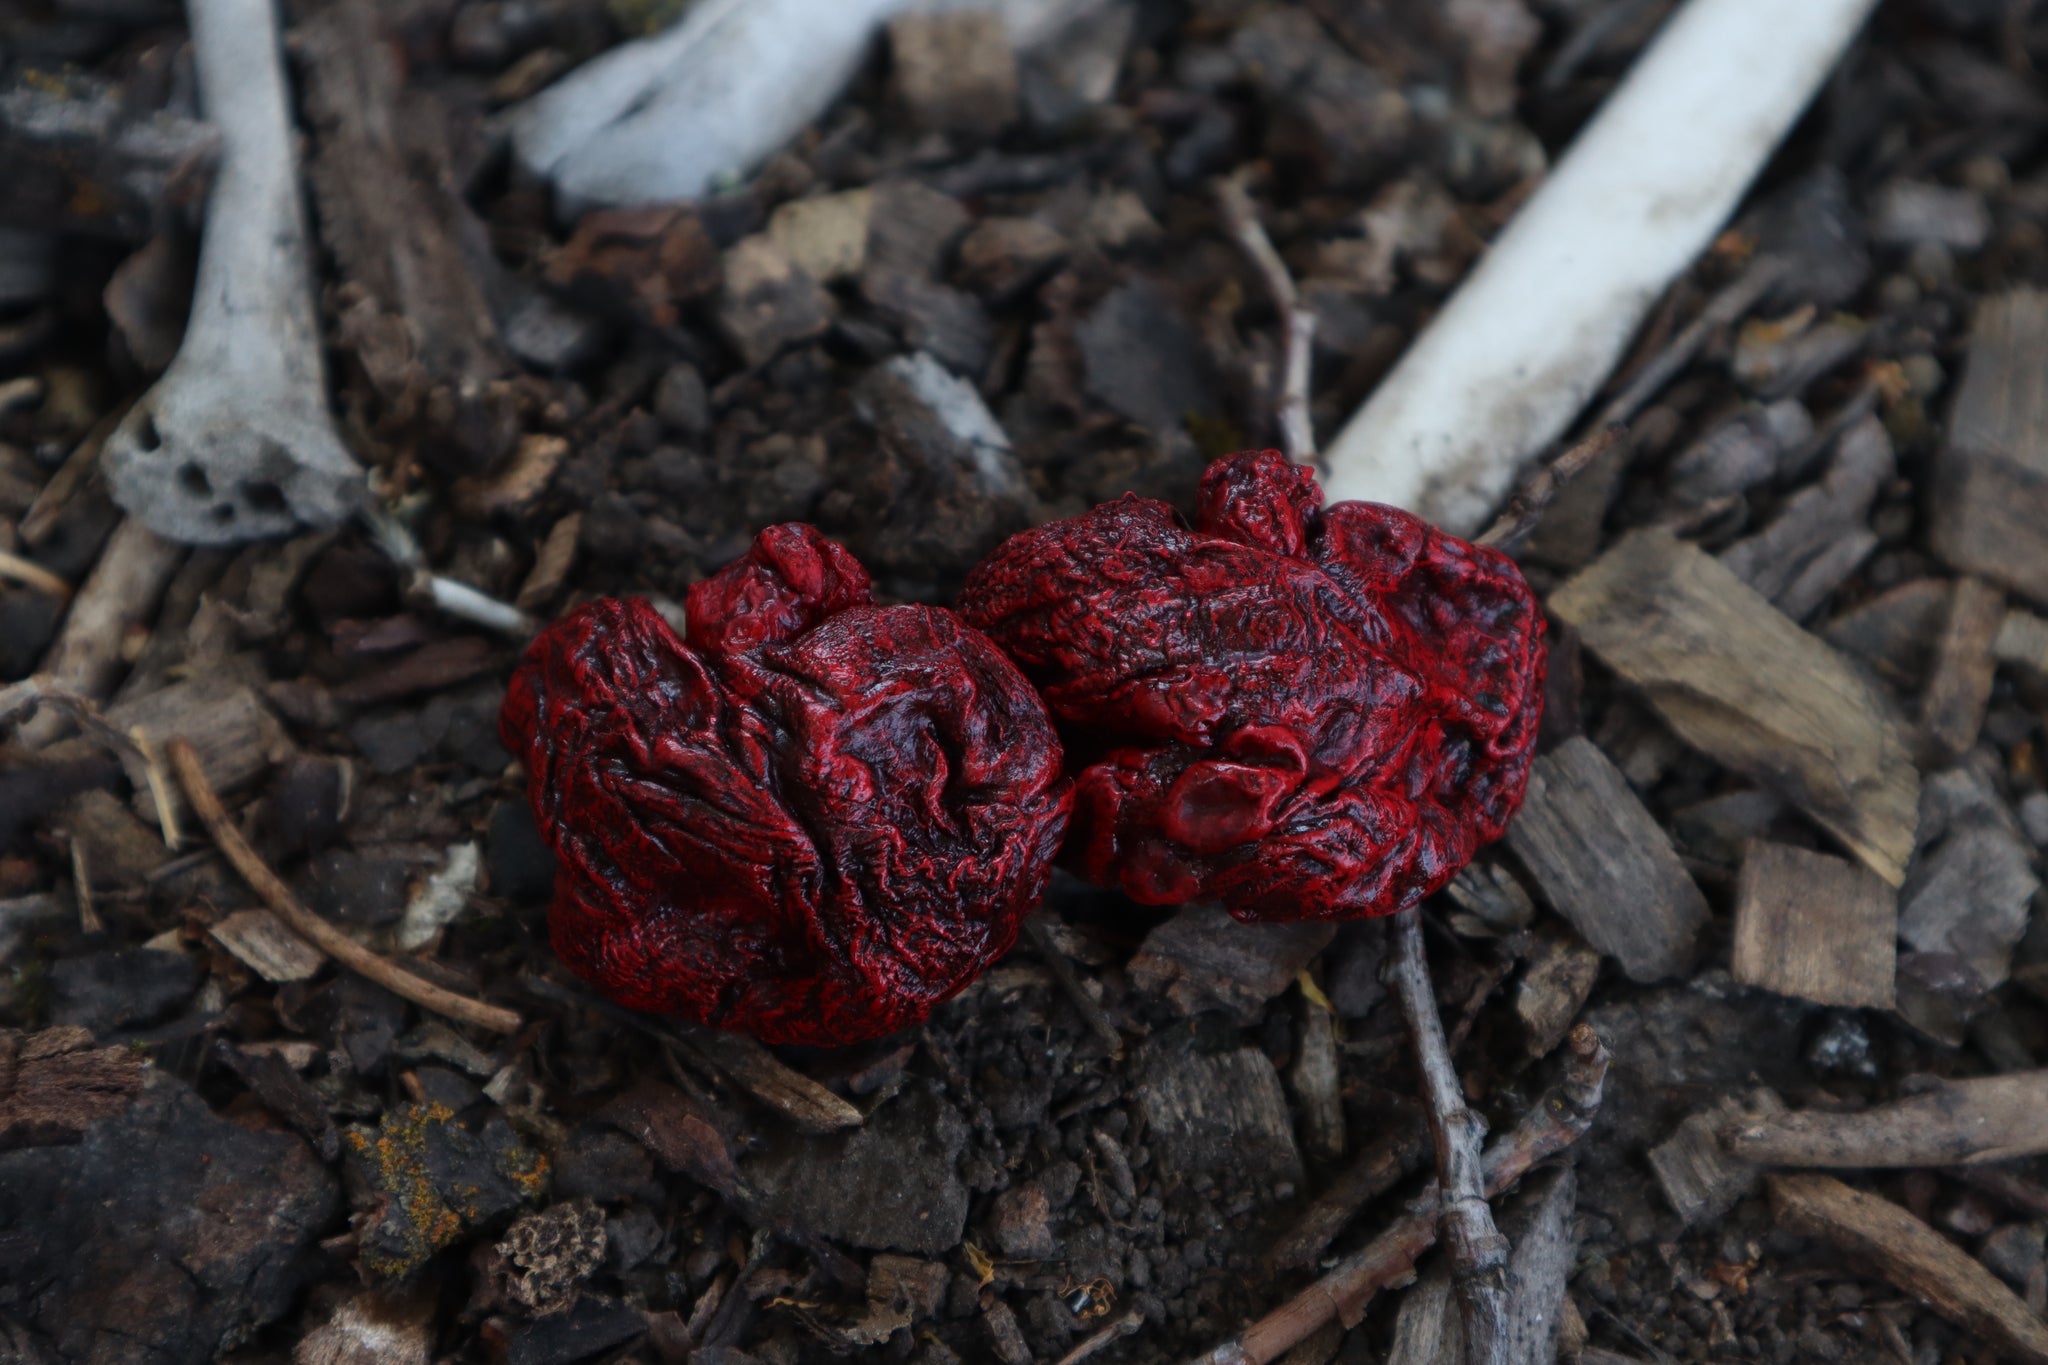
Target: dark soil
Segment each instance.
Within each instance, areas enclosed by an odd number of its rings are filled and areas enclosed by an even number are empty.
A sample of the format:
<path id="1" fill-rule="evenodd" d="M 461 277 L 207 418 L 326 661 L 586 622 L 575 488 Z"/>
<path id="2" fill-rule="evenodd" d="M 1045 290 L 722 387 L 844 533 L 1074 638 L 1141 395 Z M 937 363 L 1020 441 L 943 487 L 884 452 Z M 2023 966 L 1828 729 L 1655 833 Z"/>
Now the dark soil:
<path id="1" fill-rule="evenodd" d="M 250 700 L 253 759 L 225 795 L 257 848 L 316 911 L 385 948 L 435 877 L 461 904 L 421 951 L 420 971 L 524 1016 L 510 1038 L 451 1025 L 336 967 L 265 973 L 226 922 L 258 901 L 186 818 L 182 847 L 165 845 L 148 784 L 88 737 L 0 753 L 0 1361 L 570 1361 L 1055 1360 L 1134 1309 L 1143 1323 L 1091 1358 L 1148 1364 L 1200 1353 L 1291 1296 L 1319 1272 L 1269 1255 L 1361 1150 L 1421 1123 L 1377 924 L 1258 932 L 1199 908 L 1180 918 L 1059 877 L 1041 918 L 1126 1045 L 1114 1056 L 1038 953 L 1023 945 L 914 1034 L 779 1058 L 865 1116 L 839 1131 L 742 1076 L 764 1058 L 607 1007 L 551 959 L 544 926 L 551 867 L 495 721 L 517 645 L 424 605 L 363 531 L 186 554 L 101 700 L 118 709 L 182 683 Z M 314 201 L 331 377 L 345 434 L 441 573 L 549 618 L 594 595 L 643 593 L 667 609 L 772 521 L 812 520 L 862 556 L 886 599 L 944 601 L 975 560 L 1010 530 L 1134 490 L 1187 505 L 1206 460 L 1275 441 L 1280 321 L 1219 221 L 1208 182 L 1256 160 L 1263 219 L 1319 317 L 1313 415 L 1326 438 L 1353 411 L 1608 92 L 1669 6 L 1650 0 L 1510 0 L 1459 8 L 1408 0 L 1120 0 L 1067 51 L 1106 52 L 1120 74 L 1098 101 L 1027 61 L 1015 107 L 950 116 L 906 101 L 886 43 L 820 124 L 738 189 L 670 212 L 566 224 L 504 164 L 490 117 L 513 96 L 619 40 L 634 6 L 570 0 L 365 0 L 488 245 L 502 431 L 459 440 L 430 363 L 393 364 L 332 186 Z M 1831 1010 L 1735 983 L 1731 916 L 1744 838 L 1834 848 L 1817 824 L 1675 738 L 1635 692 L 1559 631 L 1545 747 L 1588 735 L 1631 782 L 1713 911 L 1689 973 L 1641 985 L 1604 959 L 1586 992 L 1537 969 L 1585 949 L 1503 845 L 1430 910 L 1431 963 L 1468 1095 L 1503 1132 L 1552 1078 L 1563 1025 L 1582 1016 L 1615 1053 L 1605 1110 L 1578 1148 L 1577 1246 L 1559 1352 L 1588 1360 L 1989 1362 L 1994 1350 L 1819 1241 L 1779 1229 L 1756 1182 L 1687 1228 L 1646 1157 L 1690 1115 L 1769 1086 L 1789 1108 L 1859 1108 L 1939 1078 L 2031 1069 L 2048 1057 L 2048 916 L 2033 914 L 1999 982 L 1938 953 L 1904 953 L 1899 1009 Z M 1828 468 L 1831 417 L 1874 402 L 1897 468 L 1838 535 L 1867 530 L 1873 546 L 1796 615 L 1868 665 L 1902 717 L 1918 716 L 1944 615 L 1900 610 L 1859 635 L 1854 610 L 1953 569 L 1930 548 L 1927 500 L 1977 301 L 2048 277 L 2047 11 L 2001 0 L 1888 0 L 1723 239 L 1654 311 L 1623 380 L 1764 245 L 1798 264 L 1747 322 L 1724 330 L 1633 419 L 1629 456 L 1556 505 L 1523 559 L 1544 594 L 1629 529 L 1660 522 L 1716 553 L 1767 524 Z M 23 523 L 66 459 L 167 361 L 188 286 L 198 208 L 173 196 L 149 220 L 86 213 L 0 240 L 0 548 L 80 585 L 121 515 L 92 479 Z M 56 2 L 0 10 L 0 85 L 23 90 L 66 62 L 115 83 L 133 107 L 190 109 L 189 58 L 174 7 Z M 1963 787 L 2037 870 L 2048 829 L 2043 676 L 2007 662 L 1961 759 L 1923 761 L 1930 802 Z M 1930 1221 L 2041 1311 L 2048 1167 L 2018 1160 L 1998 1194 L 1937 1168 L 1851 1178 Z M 865 258 L 842 277 L 748 290 L 748 253 L 786 202 L 873 187 Z M 1010 442 L 1027 492 L 993 498 L 886 364 L 920 350 L 979 391 Z M 0 684 L 33 672 L 62 627 L 62 602 L 0 570 Z M 1389 1294 L 1355 1331 L 1313 1339 L 1291 1362 L 1382 1360 L 1402 1301 Z M 1301 1060 L 1323 998 L 1337 1018 L 1339 1145 L 1308 1116 L 1329 1090 Z M 1405 1206 L 1429 1159 L 1407 1141 L 1411 1178 L 1346 1219 L 1320 1259 L 1358 1247 Z M 82 1062 L 31 1096 L 13 1057 L 33 1046 Z M 516 322 L 534 299 L 554 304 L 548 331 Z"/>

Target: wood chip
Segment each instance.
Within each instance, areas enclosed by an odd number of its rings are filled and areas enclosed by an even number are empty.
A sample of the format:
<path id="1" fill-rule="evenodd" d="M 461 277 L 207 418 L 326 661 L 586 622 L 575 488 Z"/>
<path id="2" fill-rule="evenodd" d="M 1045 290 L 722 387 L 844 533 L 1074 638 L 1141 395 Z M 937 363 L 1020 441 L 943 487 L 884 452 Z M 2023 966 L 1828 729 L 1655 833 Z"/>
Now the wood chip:
<path id="1" fill-rule="evenodd" d="M 1828 642 L 1907 694 L 1918 693 L 1931 668 L 1949 611 L 1954 585 L 1950 579 L 1922 578 L 1899 585 L 1831 619 L 1819 632 Z"/>
<path id="2" fill-rule="evenodd" d="M 1918 820 L 1918 777 L 1896 726 L 1875 688 L 1825 644 L 1793 623 L 1718 562 L 1663 529 L 1631 533 L 1550 597 L 1551 611 L 1579 629 L 1587 647 L 1638 689 L 1678 735 L 1699 750 L 1781 794 L 1828 830 L 1890 885 L 1902 883 Z"/>
<path id="3" fill-rule="evenodd" d="M 2040 601 L 2048 601 L 2048 384 L 2039 358 L 2048 351 L 2048 291 L 2020 289 L 1984 300 L 1978 308 L 1961 385 L 1950 415 L 1947 440 L 1935 465 L 1931 534 L 1935 552 L 1956 568 L 1985 577 Z"/>
<path id="4" fill-rule="evenodd" d="M 1975 745 L 1985 717 L 1996 666 L 1994 646 L 2006 622 L 2004 594 L 1977 577 L 1965 576 L 1956 583 L 1935 655 L 1934 669 L 1923 696 L 1920 717 L 1921 736 L 1926 758 L 1935 764 L 1952 762 Z"/>
<path id="5" fill-rule="evenodd" d="M 1797 621 L 1807 618 L 1876 547 L 1879 540 L 1866 524 L 1871 505 L 1896 468 L 1890 439 L 1879 419 L 1867 416 L 1842 434 L 1836 454 L 1820 480 L 1790 497 L 1772 521 L 1756 534 L 1733 544 L 1719 557 L 1736 575 Z"/>
<path id="6" fill-rule="evenodd" d="M 2048 1069 L 1946 1082 L 1931 1090 L 1862 1112 L 1803 1111 L 1783 1114 L 1739 1128 L 1728 1135 L 1729 1150 L 1750 1160 L 1775 1165 L 1847 1167 L 1916 1167 L 1997 1162 L 2048 1152 L 2048 1127 L 2041 1118 L 2048 1110 Z"/>
<path id="7" fill-rule="evenodd" d="M 1127 968 L 1132 982 L 1139 990 L 1165 997 L 1186 1016 L 1216 1008 L 1230 1010 L 1248 1023 L 1259 1015 L 1267 1001 L 1283 992 L 1336 934 L 1334 923 L 1244 924 L 1233 920 L 1219 904 L 1190 905 L 1151 931 Z"/>
<path id="8" fill-rule="evenodd" d="M 1715 1222 L 1756 1188 L 1764 1173 L 1756 1161 L 1729 1153 L 1722 1140 L 1723 1133 L 1750 1115 L 1783 1113 L 1784 1105 L 1774 1092 L 1761 1088 L 1745 1099 L 1731 1096 L 1684 1119 L 1670 1138 L 1648 1151 L 1649 1162 L 1670 1205 L 1686 1226 Z"/>
<path id="9" fill-rule="evenodd" d="M 114 705 L 105 712 L 108 723 L 125 732 L 140 730 L 147 743 L 160 754 L 173 737 L 181 737 L 195 749 L 206 778 L 217 792 L 236 794 L 255 784 L 275 763 L 288 758 L 294 749 L 280 722 L 249 687 L 225 685 L 217 676 L 196 677 Z M 133 808 L 144 822 L 159 824 L 156 787 L 141 756 L 125 752 L 120 755 L 134 789 Z M 180 824 L 189 823 L 189 806 L 180 801 L 175 814 Z"/>
<path id="10" fill-rule="evenodd" d="M 819 1134 L 861 1125 L 865 1118 L 861 1110 L 828 1089 L 782 1063 L 766 1046 L 747 1036 L 672 1021 L 672 1034 L 708 1065 L 712 1066 L 754 1097 L 786 1116 L 802 1132 Z"/>
<path id="11" fill-rule="evenodd" d="M 1345 1149 L 1345 1122 L 1340 1091 L 1341 1079 L 1333 1013 L 1326 1003 L 1304 998 L 1299 1047 L 1287 1077 L 1298 1104 L 1301 1146 L 1318 1159 L 1333 1160 L 1343 1156 Z"/>
<path id="12" fill-rule="evenodd" d="M 1193 1171 L 1240 1167 L 1255 1178 L 1300 1183 L 1304 1173 L 1279 1079 L 1270 1059 L 1255 1047 L 1214 1055 L 1184 1052 L 1153 1059 L 1137 1086 L 1137 1098 L 1149 1130 L 1151 1145 L 1172 1170 Z"/>
<path id="13" fill-rule="evenodd" d="M 143 1060 L 126 1047 L 97 1048 L 91 1030 L 77 1026 L 59 1026 L 32 1033 L 0 1029 L 0 1151 L 19 1145 L 39 1145 L 75 1139 L 94 1121 L 121 1112 L 143 1082 Z"/>
<path id="14" fill-rule="evenodd" d="M 1548 1056 L 1561 1043 L 1590 996 L 1600 970 L 1601 954 L 1568 929 L 1546 925 L 1539 929 L 1523 975 L 1513 994 L 1512 1007 L 1524 1030 L 1526 1051 L 1532 1057 Z"/>
<path id="15" fill-rule="evenodd" d="M 1759 840 L 1748 843 L 1736 886 L 1735 931 L 1731 975 L 1739 982 L 1816 1003 L 1848 1007 L 1890 1008 L 1894 1002 L 1898 912 L 1896 890 L 1859 864 L 1800 848 Z"/>
<path id="16" fill-rule="evenodd" d="M 166 586 L 185 556 L 185 547 L 155 534 L 135 518 L 124 519 L 109 537 L 94 568 L 71 603 L 64 625 L 39 667 L 59 687 L 97 699 L 105 696 L 125 665 L 123 652 L 131 633 L 152 619 Z M 70 722 L 55 708 L 46 708 L 18 729 L 19 742 L 32 749 L 46 746 L 67 731 Z"/>
<path id="17" fill-rule="evenodd" d="M 1922 854 L 1900 896 L 1899 935 L 1908 945 L 1924 953 L 1950 954 L 1965 961 L 1987 987 L 1995 987 L 2009 976 L 2013 950 L 2027 930 L 2033 897 L 2041 886 L 2023 839 L 2008 817 L 1967 819 L 1957 822 L 1940 841 Z"/>
<path id="18" fill-rule="evenodd" d="M 1620 774 L 1592 742 L 1581 735 L 1535 760 L 1523 808 L 1508 830 L 1508 844 L 1532 874 L 1545 898 L 1593 947 L 1616 958 L 1632 980 L 1647 982 L 1681 974 L 1691 967 L 1696 936 L 1710 918 L 1705 900 L 1670 845 L 1669 839 Z"/>
<path id="19" fill-rule="evenodd" d="M 558 519 L 550 529 L 535 557 L 533 568 L 519 590 L 514 603 L 520 611 L 536 612 L 559 592 L 573 564 L 580 537 L 582 512 L 572 512 Z"/>
<path id="20" fill-rule="evenodd" d="M 768 236 L 796 265 L 820 283 L 834 283 L 852 278 L 860 272 L 866 258 L 869 227 L 875 196 L 871 189 L 863 188 L 791 201 L 777 207 L 768 224 Z"/>
<path id="21" fill-rule="evenodd" d="M 306 980 L 315 975 L 325 961 L 325 955 L 297 935 L 268 910 L 253 908 L 237 912 L 214 924 L 208 932 L 215 941 L 264 980 L 275 983 Z"/>
<path id="22" fill-rule="evenodd" d="M 1794 1231 L 1823 1237 L 1850 1257 L 1875 1267 L 1887 1280 L 2011 1357 L 2041 1365 L 2048 1362 L 2048 1324 L 2031 1312 L 2022 1301 L 1977 1262 L 1909 1212 L 1884 1199 L 1854 1189 L 1827 1175 L 1774 1176 L 1769 1183 L 1773 1208 L 1780 1224 Z"/>
<path id="23" fill-rule="evenodd" d="M 531 431 L 519 438 L 503 468 L 487 478 L 467 478 L 456 481 L 451 491 L 457 511 L 468 517 L 483 521 L 496 514 L 523 508 L 535 501 L 545 491 L 569 453 L 571 444 L 561 436 Z"/>

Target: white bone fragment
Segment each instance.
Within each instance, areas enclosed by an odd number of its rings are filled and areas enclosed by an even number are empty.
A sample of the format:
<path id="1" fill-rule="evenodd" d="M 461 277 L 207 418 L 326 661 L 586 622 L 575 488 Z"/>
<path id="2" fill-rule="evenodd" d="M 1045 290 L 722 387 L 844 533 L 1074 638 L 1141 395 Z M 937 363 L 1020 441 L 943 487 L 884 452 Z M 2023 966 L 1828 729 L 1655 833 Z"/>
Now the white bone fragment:
<path id="1" fill-rule="evenodd" d="M 553 182 L 567 217 L 598 206 L 627 206 L 700 198 L 724 178 L 748 173 L 822 114 L 853 76 L 879 29 L 892 15 L 911 10 L 990 8 L 1002 13 L 1014 43 L 1026 47 L 1051 36 L 1101 0 L 698 0 L 679 23 L 658 35 L 624 44 L 585 64 L 512 111 L 508 121 L 516 155 L 526 170 Z"/>
<path id="2" fill-rule="evenodd" d="M 1647 311 L 1675 277 L 1706 247 L 1859 29 L 1876 0 L 1690 0 L 1673 16 L 1540 188 L 1327 451 L 1327 496 L 1400 505 L 1455 533 L 1469 535 L 1485 523 L 1526 460 L 1563 432 L 1608 376 Z"/>
<path id="3" fill-rule="evenodd" d="M 272 0 L 187 0 L 202 102 L 221 135 L 221 155 L 207 213 L 192 309 L 183 343 L 170 367 L 108 438 L 103 458 L 116 501 L 159 534 L 188 543 L 221 544 L 292 533 L 300 524 L 332 525 L 359 508 L 366 492 L 362 470 L 338 437 L 329 412 L 296 157 Z"/>

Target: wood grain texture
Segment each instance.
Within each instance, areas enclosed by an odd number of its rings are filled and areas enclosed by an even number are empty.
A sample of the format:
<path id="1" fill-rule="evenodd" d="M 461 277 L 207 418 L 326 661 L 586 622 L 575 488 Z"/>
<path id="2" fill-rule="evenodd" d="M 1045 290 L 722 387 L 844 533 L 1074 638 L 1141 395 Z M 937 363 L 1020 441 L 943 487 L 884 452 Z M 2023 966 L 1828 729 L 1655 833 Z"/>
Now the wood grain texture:
<path id="1" fill-rule="evenodd" d="M 1615 767 L 1590 740 L 1578 736 L 1535 760 L 1523 808 L 1507 832 L 1509 845 L 1531 873 L 1546 899 L 1593 947 L 1616 958 L 1631 979 L 1646 982 L 1684 973 L 1692 963 L 1696 935 L 1709 919 L 1707 904 L 1662 830 Z"/>
<path id="2" fill-rule="evenodd" d="M 1897 891 L 1860 864 L 1795 847 L 1759 840 L 1747 844 L 1737 881 L 1732 976 L 1739 982 L 1816 1003 L 1848 1007 L 1890 1008 L 1895 1001 Z"/>
<path id="3" fill-rule="evenodd" d="M 1769 1183 L 1773 1209 L 1780 1224 L 1792 1230 L 1825 1238 L 1854 1260 L 1870 1265 L 1894 1284 L 2014 1359 L 2048 1364 L 2048 1325 L 1984 1267 L 1903 1208 L 1824 1175 L 1774 1176 Z"/>
<path id="4" fill-rule="evenodd" d="M 1948 1082 L 1924 1093 L 1857 1113 L 1806 1111 L 1780 1114 L 1739 1128 L 1728 1135 L 1729 1150 L 1749 1160 L 1778 1165 L 1872 1168 L 1938 1166 L 2004 1161 L 2048 1152 L 2048 1070 L 2031 1071 Z"/>
<path id="5" fill-rule="evenodd" d="M 1671 728 L 1693 747 L 1776 791 L 1828 830 L 1886 882 L 1899 885 L 1914 847 L 1920 785 L 1905 744 L 1877 689 L 1821 640 L 1796 625 L 1720 563 L 1661 528 L 1632 533 L 1551 595 L 1550 610 L 1579 629 L 1587 648 L 1639 690 Z"/>
<path id="6" fill-rule="evenodd" d="M 1949 564 L 2048 602 L 2048 369 L 2040 361 L 2048 349 L 2048 291 L 2017 289 L 1979 304 L 1961 384 L 1951 412 L 1947 440 L 1936 462 L 1931 530 L 1933 549 Z"/>

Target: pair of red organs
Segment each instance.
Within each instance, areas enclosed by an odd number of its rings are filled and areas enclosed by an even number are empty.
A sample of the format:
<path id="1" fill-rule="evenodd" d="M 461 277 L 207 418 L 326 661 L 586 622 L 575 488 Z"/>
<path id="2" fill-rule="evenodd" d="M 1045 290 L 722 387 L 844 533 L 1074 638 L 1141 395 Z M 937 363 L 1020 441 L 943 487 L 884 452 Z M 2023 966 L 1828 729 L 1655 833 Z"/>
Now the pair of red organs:
<path id="1" fill-rule="evenodd" d="M 690 590 L 683 639 L 642 599 L 595 601 L 554 624 L 534 643 L 515 676 L 500 721 L 506 745 L 525 756 L 535 817 L 559 858 L 550 938 L 565 962 L 619 1003 L 788 1042 L 845 1045 L 916 1023 L 1011 947 L 1061 851 L 1078 873 L 1153 905 L 1217 897 L 1242 921 L 1341 919 L 1396 913 L 1439 888 L 1504 827 L 1522 798 L 1537 731 L 1544 672 L 1542 613 L 1515 565 L 1393 508 L 1353 502 L 1325 508 L 1311 473 L 1271 451 L 1230 456 L 1206 471 L 1192 529 L 1167 504 L 1134 496 L 1011 537 L 971 573 L 956 609 L 875 605 L 862 566 L 808 525 L 770 527 L 741 560 Z"/>

